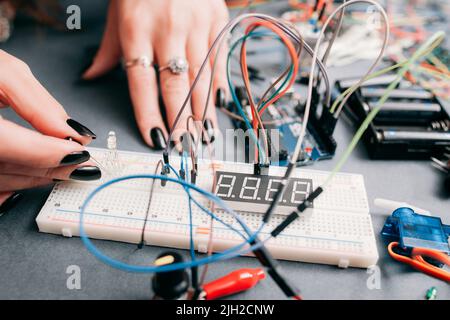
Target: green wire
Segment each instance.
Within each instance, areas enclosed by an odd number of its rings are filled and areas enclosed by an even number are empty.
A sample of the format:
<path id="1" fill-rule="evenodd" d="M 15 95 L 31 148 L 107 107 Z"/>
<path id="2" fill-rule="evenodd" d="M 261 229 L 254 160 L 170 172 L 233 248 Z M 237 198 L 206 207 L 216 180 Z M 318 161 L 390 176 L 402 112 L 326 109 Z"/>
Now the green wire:
<path id="1" fill-rule="evenodd" d="M 373 73 L 366 77 L 364 80 L 365 81 L 375 78 L 388 72 L 394 70 L 403 66 L 407 63 L 408 63 L 408 59 L 403 61 Z M 349 92 L 353 91 L 353 89 L 357 86 L 355 85 L 349 88 L 348 88 L 334 101 L 330 110 L 331 113 L 334 113 L 337 106 L 339 102 L 341 102 Z M 435 48 L 430 48 L 423 52 L 423 56 L 425 56 L 431 53 L 434 49 Z"/>
<path id="2" fill-rule="evenodd" d="M 277 89 L 271 97 L 263 103 L 262 104 L 259 109 L 259 111 L 262 110 L 267 103 L 268 102 L 273 99 L 276 95 L 284 89 L 284 87 L 288 82 L 292 76 L 294 68 L 293 64 L 290 68 L 289 72 L 286 77 L 282 84 L 280 85 L 279 89 Z"/>
<path id="3" fill-rule="evenodd" d="M 402 67 L 398 72 L 396 78 L 388 87 L 382 96 L 378 101 L 375 108 L 371 111 L 358 129 L 351 142 L 345 151 L 344 154 L 327 178 L 323 186 L 327 185 L 332 179 L 341 169 L 351 154 L 364 133 L 392 92 L 407 72 L 417 60 L 427 55 L 438 46 L 443 41 L 445 34 L 442 30 L 434 34 L 429 40 L 420 46 L 415 52 L 410 59 L 402 63 Z"/>
<path id="4" fill-rule="evenodd" d="M 377 77 L 405 65 L 408 61 L 406 60 L 386 68 L 378 71 L 371 74 L 365 78 L 364 77 L 364 82 Z M 349 92 L 353 91 L 355 85 L 351 87 L 346 89 L 342 94 L 338 96 L 338 98 L 334 101 L 330 110 L 331 113 L 334 113 L 335 110 L 339 102 L 340 102 L 347 96 Z"/>

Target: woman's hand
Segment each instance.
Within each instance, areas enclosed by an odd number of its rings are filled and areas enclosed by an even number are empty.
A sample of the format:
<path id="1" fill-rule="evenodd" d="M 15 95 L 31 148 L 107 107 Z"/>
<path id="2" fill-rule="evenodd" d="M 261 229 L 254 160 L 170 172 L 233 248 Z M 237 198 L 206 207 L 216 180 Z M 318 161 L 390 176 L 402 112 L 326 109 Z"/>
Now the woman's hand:
<path id="1" fill-rule="evenodd" d="M 135 66 L 127 69 L 129 88 L 139 129 L 145 141 L 157 150 L 166 147 L 168 132 L 159 108 L 158 93 L 158 84 L 162 94 L 168 126 L 172 128 L 176 117 L 187 95 L 189 89 L 213 41 L 228 21 L 228 12 L 224 0 L 111 0 L 105 33 L 99 50 L 91 66 L 84 73 L 83 78 L 87 80 L 101 76 L 116 66 L 122 58 L 128 62 L 143 56 L 148 56 L 150 60 L 160 66 L 166 66 L 173 58 L 185 58 L 189 64 L 188 72 L 177 75 L 168 70 L 161 71 L 159 75 L 159 84 L 155 69 L 151 67 Z M 190 103 L 180 119 L 173 137 L 176 142 L 186 130 L 186 120 L 191 114 L 198 122 L 202 117 L 209 86 L 212 64 L 209 63 L 195 89 Z M 226 84 L 225 59 L 225 49 L 219 55 L 213 86 L 213 92 L 208 107 L 204 126 L 210 136 L 214 134 L 214 128 L 217 128 L 217 120 L 214 108 L 214 101 L 217 96 L 224 100 Z M 190 131 L 196 137 L 195 129 Z M 217 89 L 221 89 L 219 95 L 217 95 Z"/>
<path id="2" fill-rule="evenodd" d="M 0 49 L 0 109 L 10 105 L 17 114 L 32 125 L 38 132 L 20 126 L 4 119 L 0 115 L 0 216 L 11 205 L 11 201 L 15 201 L 16 196 L 12 196 L 14 191 L 53 183 L 56 180 L 88 180 L 99 179 L 101 175 L 100 169 L 88 163 L 90 156 L 83 145 L 90 143 L 95 134 L 87 128 L 68 116 L 61 105 L 56 101 L 34 77 L 26 64 Z"/>

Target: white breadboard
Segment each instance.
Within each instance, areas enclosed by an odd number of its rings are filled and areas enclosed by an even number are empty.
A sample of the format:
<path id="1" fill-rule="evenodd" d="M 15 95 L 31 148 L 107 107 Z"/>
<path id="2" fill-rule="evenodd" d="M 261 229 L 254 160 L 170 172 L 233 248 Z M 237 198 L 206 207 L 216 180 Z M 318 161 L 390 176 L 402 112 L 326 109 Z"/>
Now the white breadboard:
<path id="1" fill-rule="evenodd" d="M 289 260 L 336 265 L 343 267 L 367 267 L 375 264 L 379 259 L 362 175 L 341 173 L 337 175 L 323 194 L 315 201 L 310 213 L 298 219 L 275 239 L 269 240 L 267 246 L 275 258 Z M 147 209 L 151 179 L 140 179 L 125 181 L 101 191 L 90 204 L 85 214 L 85 230 L 91 238 L 139 243 Z M 186 193 L 177 185 L 169 183 L 163 188 L 157 180 L 155 187 L 145 232 L 146 244 L 151 245 L 181 248 L 189 248 L 189 227 L 188 204 Z M 61 234 L 67 237 L 77 236 L 79 232 L 79 209 L 90 192 L 97 186 L 114 177 L 110 173 L 100 181 L 92 182 L 68 182 L 58 183 L 54 188 L 36 220 L 40 231 L 46 233 Z M 132 174 L 153 174 L 157 163 L 162 157 L 158 155 L 119 151 L 119 165 L 114 170 L 114 176 L 120 176 Z M 194 243 L 199 252 L 206 252 L 210 230 L 210 221 L 208 216 L 193 205 Z M 215 221 L 213 232 L 214 251 L 218 252 L 242 242 L 242 237 Z M 209 162 L 202 160 L 199 164 L 199 174 L 197 185 L 206 190 L 211 190 L 213 180 Z M 327 172 L 300 169 L 296 169 L 293 175 L 299 178 L 312 179 L 314 187 L 320 185 L 327 176 Z M 219 162 L 216 169 L 232 172 L 253 173 L 253 166 L 248 164 L 224 162 Z M 252 230 L 256 230 L 261 222 L 262 214 L 244 211 L 249 210 L 244 204 L 239 214 Z M 108 161 L 108 150 L 90 148 L 91 155 L 106 166 Z M 274 215 L 267 226 L 262 230 L 261 239 L 265 237 L 282 219 L 285 215 Z M 238 229 L 241 229 L 232 217 L 217 210 L 217 215 Z M 282 176 L 286 168 L 270 167 L 269 175 Z M 180 160 L 171 156 L 171 164 L 178 169 Z M 207 199 L 196 197 L 204 206 L 209 206 Z"/>

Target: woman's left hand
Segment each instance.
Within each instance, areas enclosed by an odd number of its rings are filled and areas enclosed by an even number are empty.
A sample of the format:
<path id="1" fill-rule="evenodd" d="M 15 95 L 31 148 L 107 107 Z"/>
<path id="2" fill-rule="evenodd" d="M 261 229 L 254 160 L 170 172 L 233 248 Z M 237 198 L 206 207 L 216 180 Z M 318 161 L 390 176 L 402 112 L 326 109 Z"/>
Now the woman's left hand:
<path id="1" fill-rule="evenodd" d="M 100 48 L 90 68 L 84 73 L 83 78 L 87 80 L 101 76 L 116 66 L 122 58 L 126 61 L 132 61 L 145 55 L 158 66 L 166 66 L 173 58 L 182 58 L 188 60 L 189 68 L 187 73 L 175 74 L 167 69 L 159 73 L 159 84 L 155 68 L 138 65 L 127 69 L 129 87 L 138 126 L 143 137 L 147 144 L 157 149 L 162 149 L 167 145 L 168 131 L 172 127 L 194 79 L 213 41 L 228 21 L 228 12 L 224 0 L 111 0 L 106 28 Z M 202 117 L 209 86 L 212 64 L 212 60 L 205 69 L 195 89 L 191 100 L 181 118 L 174 133 L 173 139 L 177 142 L 182 134 L 186 132 L 186 120 L 192 114 L 198 122 Z M 225 49 L 219 55 L 213 86 L 213 91 L 207 111 L 204 127 L 210 136 L 214 134 L 214 128 L 218 128 L 214 105 L 217 90 L 227 88 L 225 65 Z M 158 83 L 166 110 L 167 121 L 169 128 L 165 127 L 158 103 Z M 196 133 L 192 125 L 191 134 L 196 138 Z"/>

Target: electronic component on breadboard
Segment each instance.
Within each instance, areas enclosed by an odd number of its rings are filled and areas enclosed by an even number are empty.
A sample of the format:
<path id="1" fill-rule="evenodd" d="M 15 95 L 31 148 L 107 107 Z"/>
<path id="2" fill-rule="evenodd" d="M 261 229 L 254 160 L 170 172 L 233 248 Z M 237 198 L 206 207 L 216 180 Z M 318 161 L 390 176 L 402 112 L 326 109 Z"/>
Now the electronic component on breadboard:
<path id="1" fill-rule="evenodd" d="M 104 160 L 104 166 L 110 171 L 116 173 L 120 172 L 121 168 L 121 162 L 119 158 L 119 155 L 117 147 L 117 139 L 116 135 L 114 131 L 110 131 L 108 135 L 107 141 L 107 145 L 108 151 L 105 155 Z"/>
<path id="2" fill-rule="evenodd" d="M 217 171 L 216 178 L 218 182 L 216 188 L 216 195 L 226 202 L 232 210 L 240 210 L 244 205 L 247 211 L 265 213 L 272 202 L 278 189 L 281 185 L 282 180 L 280 176 L 257 175 L 234 172 Z M 312 179 L 292 178 L 289 182 L 280 198 L 277 209 L 279 214 L 282 212 L 287 214 L 293 211 L 298 205 L 302 203 L 313 190 Z"/>
<path id="3" fill-rule="evenodd" d="M 261 116 L 267 130 L 274 130 L 279 133 L 279 143 L 270 143 L 271 155 L 271 165 L 280 166 L 287 166 L 289 162 L 290 157 L 294 152 L 303 123 L 303 102 L 300 98 L 294 91 L 289 91 L 286 95 L 282 97 L 274 104 L 269 106 Z M 317 103 L 313 103 L 305 137 L 303 142 L 302 151 L 297 162 L 298 166 L 313 164 L 316 161 L 330 159 L 334 156 L 337 146 L 337 144 L 333 137 L 333 133 L 335 124 L 329 122 L 327 110 L 324 110 L 319 117 L 317 113 Z M 243 106 L 248 118 L 251 118 L 251 112 L 248 106 L 248 101 L 242 88 L 238 87 L 236 91 L 237 96 Z M 245 123 L 234 118 L 233 123 L 236 128 L 246 130 Z M 234 112 L 237 113 L 232 103 L 229 108 Z M 248 143 L 246 149 L 248 154 Z"/>
<path id="4" fill-rule="evenodd" d="M 337 265 L 341 267 L 367 267 L 376 263 L 378 255 L 363 178 L 356 174 L 339 173 L 320 198 L 316 199 L 309 214 L 302 216 L 277 237 L 270 240 L 266 246 L 276 259 L 280 259 Z M 152 179 L 134 179 L 109 186 L 98 194 L 86 209 L 84 219 L 86 232 L 91 238 L 140 243 L 142 231 L 145 223 L 144 239 L 146 244 L 150 245 L 189 249 L 190 229 L 187 198 L 183 189 L 176 184 L 168 183 L 164 186 L 155 182 L 148 216 L 146 215 Z M 270 166 L 266 176 L 254 176 L 252 164 L 214 161 L 214 165 L 218 179 L 216 189 L 220 197 L 232 207 L 252 230 L 257 230 L 260 226 L 263 214 L 269 203 L 279 178 L 283 177 L 286 169 L 278 166 Z M 95 188 L 114 177 L 106 174 L 101 181 L 83 182 L 70 181 L 56 184 L 36 220 L 40 231 L 72 237 L 79 234 L 79 218 L 80 207 Z M 261 236 L 268 235 L 303 198 L 316 186 L 321 185 L 328 176 L 328 172 L 294 169 L 292 180 L 281 200 L 280 206 L 261 232 Z M 217 253 L 242 242 L 242 238 L 231 230 L 216 222 L 212 231 L 210 227 L 210 217 L 193 205 L 194 245 L 199 252 L 206 252 L 211 231 L 213 236 L 213 248 Z M 118 151 L 121 170 L 113 174 L 117 176 L 135 174 L 153 174 L 161 155 Z M 212 190 L 214 178 L 209 160 L 199 160 L 196 185 L 205 190 Z M 242 230 L 241 226 L 229 215 L 215 205 L 214 211 L 217 216 L 238 230 Z M 111 150 L 88 148 L 91 155 L 98 159 L 104 159 Z M 199 197 L 200 204 L 211 208 L 210 200 Z M 170 161 L 174 164 L 179 163 L 179 158 L 172 156 Z"/>

